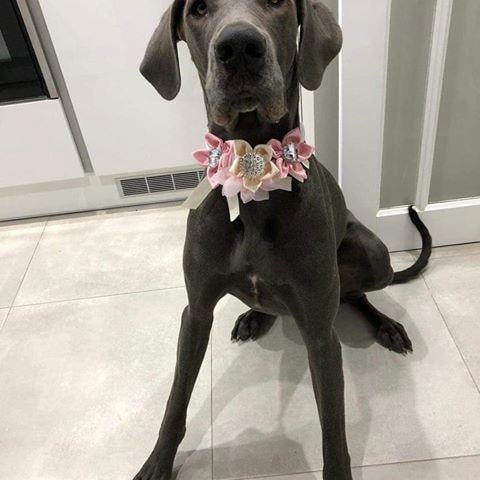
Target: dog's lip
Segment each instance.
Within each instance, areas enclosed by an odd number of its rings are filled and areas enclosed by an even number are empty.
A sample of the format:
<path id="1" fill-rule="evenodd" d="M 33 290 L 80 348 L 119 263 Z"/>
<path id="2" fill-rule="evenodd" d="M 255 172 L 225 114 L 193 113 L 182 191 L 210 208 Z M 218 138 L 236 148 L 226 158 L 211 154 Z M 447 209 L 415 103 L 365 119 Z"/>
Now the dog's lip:
<path id="1" fill-rule="evenodd" d="M 233 105 L 237 104 L 252 103 L 258 103 L 259 100 L 258 97 L 250 93 L 237 93 L 233 99 L 232 97 L 232 103 Z"/>
<path id="2" fill-rule="evenodd" d="M 248 89 L 241 89 L 235 93 L 235 97 L 240 100 L 253 99 L 257 98 L 257 95 L 252 91 Z"/>
<path id="3" fill-rule="evenodd" d="M 257 109 L 259 104 L 259 101 L 257 97 L 250 94 L 237 94 L 231 103 L 232 109 L 241 113 L 251 112 Z"/>
<path id="4" fill-rule="evenodd" d="M 256 95 L 250 90 L 240 90 L 239 92 L 235 93 L 234 103 L 243 102 L 258 102 L 259 100 L 258 95 Z"/>

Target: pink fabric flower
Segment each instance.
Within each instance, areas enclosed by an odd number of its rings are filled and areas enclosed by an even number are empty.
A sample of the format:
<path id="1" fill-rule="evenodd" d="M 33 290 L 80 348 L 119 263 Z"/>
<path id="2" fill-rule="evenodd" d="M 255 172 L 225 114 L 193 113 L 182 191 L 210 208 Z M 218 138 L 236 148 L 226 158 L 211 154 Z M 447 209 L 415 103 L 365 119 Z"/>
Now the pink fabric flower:
<path id="1" fill-rule="evenodd" d="M 240 193 L 242 201 L 247 203 L 253 200 L 258 201 L 268 200 L 269 196 L 268 192 L 276 189 L 291 190 L 291 179 L 284 179 L 280 178 L 278 169 L 272 160 L 273 150 L 270 145 L 258 145 L 253 149 L 248 142 L 241 140 L 235 140 L 233 143 L 233 162 L 229 171 L 230 175 L 224 183 L 222 192 L 225 197 L 232 197 Z"/>
<path id="2" fill-rule="evenodd" d="M 306 143 L 303 139 L 300 129 L 296 128 L 285 135 L 282 142 L 273 138 L 267 143 L 272 147 L 274 160 L 279 171 L 281 178 L 285 178 L 290 175 L 302 183 L 307 178 L 307 174 L 305 168 L 309 169 L 309 159 L 314 151 L 314 147 Z"/>
<path id="3" fill-rule="evenodd" d="M 193 156 L 199 164 L 205 167 L 208 180 L 213 188 L 223 184 L 229 176 L 228 172 L 231 164 L 232 142 L 228 141 L 225 142 L 211 133 L 205 134 L 206 149 L 193 152 Z"/>

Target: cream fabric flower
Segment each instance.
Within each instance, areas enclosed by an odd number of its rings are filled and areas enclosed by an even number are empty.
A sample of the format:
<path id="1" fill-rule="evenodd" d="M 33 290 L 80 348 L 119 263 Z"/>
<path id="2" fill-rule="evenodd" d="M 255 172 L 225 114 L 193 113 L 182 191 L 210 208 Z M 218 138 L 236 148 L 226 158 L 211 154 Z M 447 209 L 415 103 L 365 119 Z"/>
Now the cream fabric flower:
<path id="1" fill-rule="evenodd" d="M 234 140 L 234 161 L 229 171 L 234 176 L 242 179 L 244 188 L 252 192 L 257 192 L 262 185 L 263 182 L 272 178 L 280 172 L 277 166 L 272 162 L 273 152 L 273 148 L 269 145 L 258 145 L 254 148 L 247 142 L 243 140 Z"/>

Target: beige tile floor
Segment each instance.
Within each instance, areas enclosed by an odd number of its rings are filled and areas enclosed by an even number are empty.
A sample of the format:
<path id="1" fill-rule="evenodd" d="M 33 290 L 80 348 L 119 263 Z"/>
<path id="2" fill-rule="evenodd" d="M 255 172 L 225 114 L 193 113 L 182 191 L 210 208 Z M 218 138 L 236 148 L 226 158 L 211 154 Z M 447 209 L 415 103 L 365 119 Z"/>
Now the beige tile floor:
<path id="1" fill-rule="evenodd" d="M 130 480 L 151 449 L 156 436 L 172 378 L 180 313 L 186 301 L 180 262 L 187 213 L 175 207 L 149 208 L 60 217 L 37 221 L 0 224 L 0 480 Z M 375 304 L 405 325 L 414 343 L 414 354 L 405 358 L 386 351 L 374 342 L 365 321 L 353 311 L 342 307 L 337 320 L 337 329 L 342 340 L 346 383 L 347 427 L 355 480 L 472 480 L 480 478 L 480 244 L 435 249 L 428 271 L 415 281 L 370 295 Z M 228 339 L 235 317 L 245 309 L 237 299 L 224 298 L 217 307 L 212 339 L 191 403 L 187 433 L 176 462 L 177 480 L 268 478 L 280 480 L 321 480 L 322 459 L 320 431 L 306 361 L 306 354 L 292 318 L 280 318 L 267 336 L 255 343 L 232 345 Z M 412 263 L 415 253 L 403 252 L 391 256 L 396 269 Z"/>

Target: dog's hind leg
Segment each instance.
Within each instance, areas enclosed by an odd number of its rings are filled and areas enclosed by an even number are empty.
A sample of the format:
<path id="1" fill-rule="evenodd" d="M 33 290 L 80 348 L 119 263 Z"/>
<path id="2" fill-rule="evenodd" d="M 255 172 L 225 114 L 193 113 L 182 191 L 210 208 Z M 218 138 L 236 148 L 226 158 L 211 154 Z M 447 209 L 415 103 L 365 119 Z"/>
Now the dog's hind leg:
<path id="1" fill-rule="evenodd" d="M 354 306 L 364 313 L 370 322 L 374 326 L 375 332 L 375 338 L 379 344 L 390 350 L 400 354 L 413 353 L 412 343 L 403 325 L 390 318 L 375 308 L 368 300 L 365 294 L 343 298 L 343 301 Z"/>
<path id="2" fill-rule="evenodd" d="M 389 350 L 402 354 L 412 352 L 412 344 L 403 326 L 399 323 L 380 312 L 368 301 L 365 292 L 379 290 L 386 287 L 391 283 L 393 276 L 388 250 L 378 237 L 350 214 L 346 235 L 338 250 L 338 263 L 341 282 L 341 298 L 342 302 L 348 303 L 359 309 L 366 317 L 375 331 L 375 337 L 380 344 Z"/>
<path id="3" fill-rule="evenodd" d="M 255 340 L 266 334 L 272 326 L 276 318 L 275 316 L 264 313 L 251 309 L 239 316 L 235 324 L 231 334 L 231 340 L 235 342 L 240 341 Z"/>
<path id="4" fill-rule="evenodd" d="M 205 301 L 192 301 L 189 297 L 189 304 L 183 312 L 177 350 L 177 360 L 173 382 L 164 417 L 157 442 L 151 454 L 134 480 L 170 480 L 175 456 L 178 448 L 185 434 L 186 426 L 187 409 L 196 380 L 208 345 L 213 317 L 213 311 L 216 301 L 210 301 L 207 306 Z"/>

